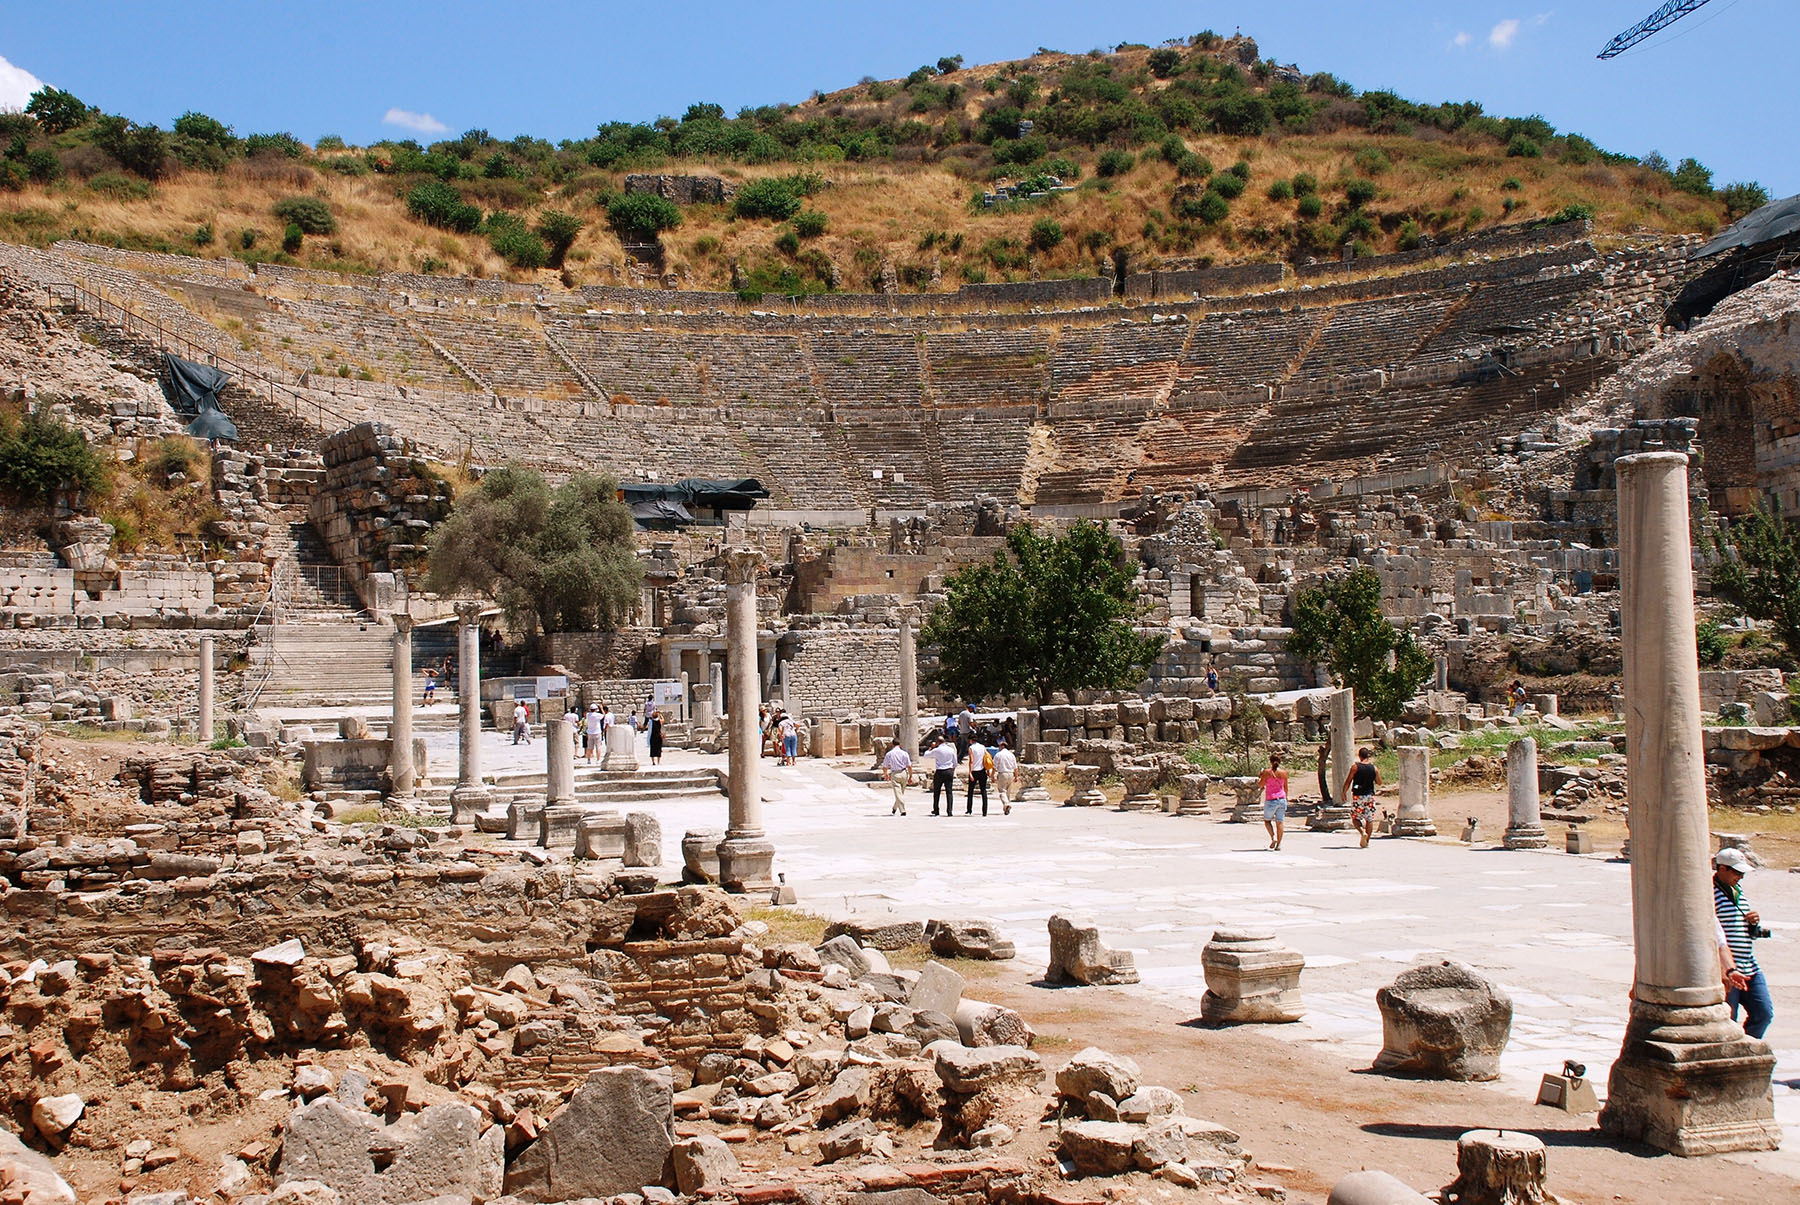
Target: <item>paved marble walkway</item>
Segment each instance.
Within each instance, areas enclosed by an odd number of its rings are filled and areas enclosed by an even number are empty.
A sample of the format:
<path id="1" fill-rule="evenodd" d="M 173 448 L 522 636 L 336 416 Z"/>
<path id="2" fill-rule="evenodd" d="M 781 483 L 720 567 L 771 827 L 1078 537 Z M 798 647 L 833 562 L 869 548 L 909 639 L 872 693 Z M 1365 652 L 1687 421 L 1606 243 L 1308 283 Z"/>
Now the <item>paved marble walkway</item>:
<path id="1" fill-rule="evenodd" d="M 1437 840 L 1378 840 L 1365 851 L 1349 835 L 1290 831 L 1281 853 L 1268 852 L 1262 826 L 1165 815 L 1025 804 L 1002 814 L 931 818 L 928 791 L 911 790 L 908 816 L 889 816 L 891 793 L 846 776 L 864 763 L 809 761 L 784 768 L 765 758 L 761 769 L 767 826 L 782 871 L 806 908 L 826 914 L 876 910 L 916 918 L 975 914 L 1002 921 L 1026 966 L 1047 964 L 1047 916 L 1073 912 L 1099 925 L 1104 942 L 1135 950 L 1145 993 L 1198 1015 L 1202 992 L 1201 946 L 1215 927 L 1266 927 L 1307 957 L 1301 986 L 1309 1015 L 1282 1033 L 1341 1052 L 1348 1066 L 1367 1066 L 1382 1045 L 1374 992 L 1418 959 L 1457 958 L 1500 983 L 1514 998 L 1515 1021 L 1496 1090 L 1534 1097 L 1539 1076 L 1570 1058 L 1585 1062 L 1601 1088 L 1622 1038 L 1632 966 L 1629 866 L 1619 861 Z M 1752 875 L 1746 886 L 1775 935 L 1760 945 L 1776 1002 L 1777 1113 L 1786 1131 L 1783 1153 L 1743 1157 L 1800 1179 L 1800 875 L 1770 870 Z M 718 798 L 656 803 L 672 860 L 686 827 L 724 827 L 727 805 Z M 543 767 L 543 744 L 515 748 L 488 732 L 483 765 L 487 772 Z M 428 735 L 433 766 L 455 767 L 455 735 Z M 672 750 L 664 764 L 723 766 L 725 759 Z"/>

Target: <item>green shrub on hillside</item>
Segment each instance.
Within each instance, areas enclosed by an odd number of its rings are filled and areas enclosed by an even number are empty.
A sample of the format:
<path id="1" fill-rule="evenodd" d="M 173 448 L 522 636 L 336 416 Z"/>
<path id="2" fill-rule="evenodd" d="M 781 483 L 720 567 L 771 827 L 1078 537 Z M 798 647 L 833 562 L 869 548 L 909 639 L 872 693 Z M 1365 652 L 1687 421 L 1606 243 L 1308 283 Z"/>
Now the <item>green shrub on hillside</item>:
<path id="1" fill-rule="evenodd" d="M 310 196 L 290 196 L 278 201 L 271 209 L 275 216 L 298 226 L 305 234 L 331 234 L 337 231 L 337 223 L 329 205 L 324 199 Z"/>
<path id="2" fill-rule="evenodd" d="M 252 134 L 243 138 L 243 148 L 246 155 L 253 156 L 265 154 L 278 155 L 293 159 L 303 159 L 307 153 L 307 148 L 296 136 L 286 132 Z"/>
<path id="3" fill-rule="evenodd" d="M 1311 173 L 1302 172 L 1295 175 L 1292 181 L 1293 192 L 1296 197 L 1304 197 L 1315 194 L 1318 190 L 1318 182 L 1316 177 Z"/>
<path id="4" fill-rule="evenodd" d="M 284 251 L 290 255 L 298 253 L 303 244 L 304 232 L 298 224 L 290 222 L 285 229 L 282 245 Z"/>
<path id="5" fill-rule="evenodd" d="M 558 210 L 546 210 L 541 214 L 536 233 L 547 245 L 549 256 L 549 267 L 561 267 L 568 252 L 585 223 L 574 215 Z"/>
<path id="6" fill-rule="evenodd" d="M 1374 182 L 1366 179 L 1356 178 L 1345 182 L 1344 187 L 1346 202 L 1354 208 L 1359 208 L 1375 198 L 1378 190 Z"/>
<path id="7" fill-rule="evenodd" d="M 83 125 L 98 112 L 68 91 L 46 86 L 31 94 L 24 112 L 34 117 L 47 133 L 53 135 L 63 133 Z"/>
<path id="8" fill-rule="evenodd" d="M 1213 174 L 1213 165 L 1205 156 L 1185 152 L 1175 164 L 1177 176 L 1183 179 L 1204 179 Z"/>
<path id="9" fill-rule="evenodd" d="M 785 221 L 799 211 L 805 198 L 824 185 L 821 177 L 808 173 L 784 177 L 769 177 L 750 182 L 741 188 L 734 199 L 733 212 L 737 217 L 764 218 L 776 221 Z"/>
<path id="10" fill-rule="evenodd" d="M 481 210 L 465 202 L 455 189 L 440 180 L 427 180 L 416 185 L 408 192 L 406 202 L 409 213 L 415 218 L 437 227 L 465 233 L 474 231 L 481 223 Z"/>
<path id="11" fill-rule="evenodd" d="M 1286 201 L 1292 198 L 1293 193 L 1290 181 L 1285 178 L 1278 178 L 1270 183 L 1267 190 L 1267 196 L 1272 201 Z"/>
<path id="12" fill-rule="evenodd" d="M 1672 183 L 1677 190 L 1698 196 L 1711 196 L 1712 190 L 1711 171 L 1696 160 L 1690 157 L 1681 160 L 1672 175 Z"/>
<path id="13" fill-rule="evenodd" d="M 802 238 L 813 238 L 824 234 L 828 226 L 828 216 L 819 210 L 802 209 L 793 216 L 794 231 Z"/>
<path id="14" fill-rule="evenodd" d="M 1040 251 L 1049 251 L 1064 241 L 1065 233 L 1060 223 L 1050 217 L 1043 217 L 1034 222 L 1029 232 L 1029 240 L 1032 247 Z"/>
<path id="15" fill-rule="evenodd" d="M 1096 175 L 1103 178 L 1109 178 L 1127 174 L 1135 165 L 1134 155 L 1122 150 L 1112 149 L 1102 153 L 1097 160 Z"/>
<path id="16" fill-rule="evenodd" d="M 1737 182 L 1725 186 L 1718 191 L 1718 197 L 1725 206 L 1728 218 L 1735 220 L 1769 202 L 1769 195 L 1764 187 L 1754 182 Z"/>
<path id="17" fill-rule="evenodd" d="M 102 172 L 87 180 L 87 188 L 97 194 L 115 200 L 143 200 L 151 197 L 155 191 L 148 182 L 115 172 Z"/>
<path id="18" fill-rule="evenodd" d="M 495 211 L 487 218 L 486 231 L 491 248 L 514 268 L 532 270 L 545 267 L 549 260 L 549 249 L 543 240 L 527 228 L 523 220 L 516 215 L 502 211 Z"/>
<path id="19" fill-rule="evenodd" d="M 1506 153 L 1509 157 L 1537 158 L 1542 156 L 1542 147 L 1539 142 L 1522 133 L 1513 136 L 1507 144 Z"/>
<path id="20" fill-rule="evenodd" d="M 49 502 L 58 491 L 71 488 L 91 492 L 102 489 L 108 480 L 108 466 L 80 432 L 60 422 L 41 409 L 32 411 L 20 418 L 0 409 L 0 487 L 27 501 Z"/>
<path id="21" fill-rule="evenodd" d="M 1323 208 L 1322 199 L 1315 193 L 1308 193 L 1299 198 L 1296 209 L 1300 217 L 1309 221 L 1316 219 L 1321 215 Z"/>
<path id="22" fill-rule="evenodd" d="M 237 140 L 229 126 L 205 114 L 190 110 L 182 114 L 173 124 L 172 130 L 177 137 L 186 138 L 198 143 L 228 150 L 236 146 Z"/>
<path id="23" fill-rule="evenodd" d="M 1229 200 L 1234 199 L 1242 194 L 1246 186 L 1245 181 L 1240 177 L 1230 172 L 1224 172 L 1213 177 L 1209 185 L 1209 190 Z"/>
<path id="24" fill-rule="evenodd" d="M 647 193 L 615 194 L 606 201 L 609 224 L 621 237 L 640 240 L 654 240 L 660 232 L 678 226 L 682 219 L 679 208 L 668 199 Z"/>

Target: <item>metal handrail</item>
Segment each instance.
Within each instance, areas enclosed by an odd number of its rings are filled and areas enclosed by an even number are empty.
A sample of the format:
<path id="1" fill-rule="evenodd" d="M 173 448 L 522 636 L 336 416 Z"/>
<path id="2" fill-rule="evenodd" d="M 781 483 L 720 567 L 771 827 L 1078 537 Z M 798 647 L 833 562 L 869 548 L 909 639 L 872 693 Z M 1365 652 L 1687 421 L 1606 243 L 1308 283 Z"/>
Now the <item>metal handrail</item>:
<path id="1" fill-rule="evenodd" d="M 254 381 L 267 389 L 271 404 L 280 407 L 285 403 L 292 415 L 304 422 L 308 417 L 305 410 L 312 410 L 313 425 L 324 433 L 327 414 L 344 427 L 353 426 L 359 421 L 328 407 L 315 397 L 309 399 L 292 386 L 275 380 L 266 374 L 249 368 L 214 348 L 200 344 L 87 285 L 70 282 L 46 282 L 41 286 L 52 301 L 62 299 L 77 309 L 95 314 L 102 322 L 110 322 L 128 333 L 154 334 L 162 351 L 172 343 L 196 360 L 204 359 L 214 366 L 229 369 L 244 381 Z M 18 283 L 33 285 L 1 265 L 0 275 Z M 117 312 L 118 319 L 109 318 L 108 308 Z"/>

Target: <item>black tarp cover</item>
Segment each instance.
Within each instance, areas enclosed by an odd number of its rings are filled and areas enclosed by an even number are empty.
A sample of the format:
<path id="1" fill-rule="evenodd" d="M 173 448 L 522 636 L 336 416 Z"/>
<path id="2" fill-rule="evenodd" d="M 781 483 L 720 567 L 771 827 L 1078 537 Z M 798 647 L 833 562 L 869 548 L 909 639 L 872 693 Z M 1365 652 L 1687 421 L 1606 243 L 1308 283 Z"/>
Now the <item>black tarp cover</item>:
<path id="1" fill-rule="evenodd" d="M 629 504 L 635 520 L 644 524 L 663 524 L 690 523 L 694 521 L 694 516 L 681 503 L 665 499 L 657 500 L 636 501 Z"/>
<path id="2" fill-rule="evenodd" d="M 214 367 L 183 359 L 172 354 L 166 356 L 172 402 L 178 412 L 193 417 L 187 428 L 188 435 L 209 440 L 234 441 L 240 439 L 238 430 L 219 405 L 217 395 L 229 381 L 228 375 Z"/>
<path id="3" fill-rule="evenodd" d="M 671 483 L 635 483 L 622 485 L 620 493 L 622 500 L 631 505 L 650 502 L 674 502 L 688 508 L 700 507 L 721 510 L 750 510 L 758 500 L 769 498 L 769 491 L 754 479 L 713 479 L 687 478 Z"/>
<path id="4" fill-rule="evenodd" d="M 1771 202 L 1753 211 L 1689 255 L 1690 260 L 1705 258 L 1727 250 L 1753 246 L 1785 237 L 1800 229 L 1800 194 Z"/>

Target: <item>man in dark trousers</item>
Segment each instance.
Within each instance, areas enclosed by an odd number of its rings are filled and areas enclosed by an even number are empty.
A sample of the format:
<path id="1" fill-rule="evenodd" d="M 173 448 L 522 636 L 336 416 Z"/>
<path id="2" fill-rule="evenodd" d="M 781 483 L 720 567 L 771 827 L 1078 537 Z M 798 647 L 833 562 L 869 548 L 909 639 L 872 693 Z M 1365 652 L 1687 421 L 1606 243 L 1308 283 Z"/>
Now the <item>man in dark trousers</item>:
<path id="1" fill-rule="evenodd" d="M 925 759 L 933 768 L 932 786 L 933 816 L 938 816 L 940 791 L 943 798 L 945 815 L 954 814 L 954 775 L 958 757 L 955 745 L 941 737 L 930 746 L 925 755 Z"/>
<path id="2" fill-rule="evenodd" d="M 988 752 L 984 744 L 978 739 L 972 739 L 967 750 L 968 769 L 969 773 L 965 814 L 972 814 L 974 793 L 979 789 L 982 799 L 984 816 L 988 815 L 988 787 L 989 775 L 987 769 Z"/>

